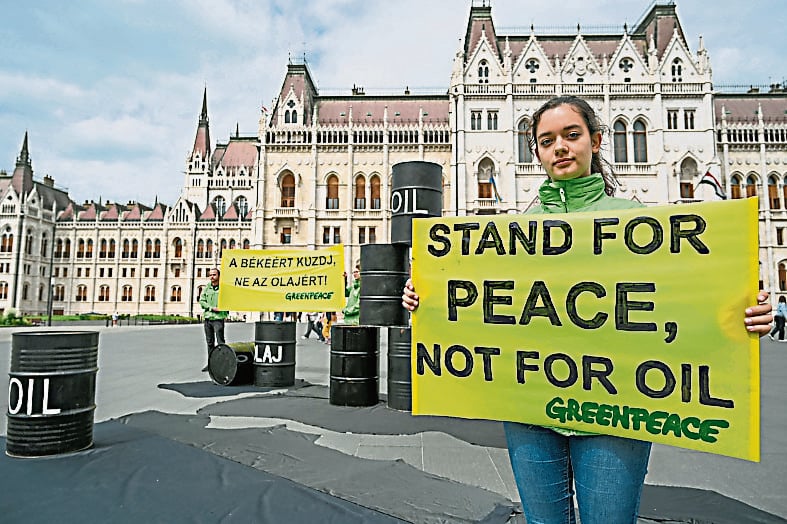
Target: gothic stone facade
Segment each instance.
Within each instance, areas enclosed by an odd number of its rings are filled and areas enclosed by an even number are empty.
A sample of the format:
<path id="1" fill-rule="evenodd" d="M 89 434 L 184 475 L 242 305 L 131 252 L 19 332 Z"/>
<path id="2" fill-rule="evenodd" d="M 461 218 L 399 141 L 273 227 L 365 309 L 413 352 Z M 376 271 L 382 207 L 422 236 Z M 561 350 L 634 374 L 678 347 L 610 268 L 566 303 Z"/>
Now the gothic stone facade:
<path id="1" fill-rule="evenodd" d="M 566 93 L 585 97 L 609 126 L 603 153 L 617 172 L 620 184 L 617 195 L 654 205 L 718 199 L 711 187 L 697 183 L 708 169 L 719 175 L 728 198 L 760 195 L 761 285 L 778 295 L 787 287 L 787 190 L 787 97 L 779 85 L 766 92 L 726 93 L 714 91 L 709 53 L 702 45 L 692 54 L 672 2 L 655 2 L 635 26 L 617 33 L 577 30 L 572 33 L 497 32 L 490 6 L 471 7 L 463 43 L 455 56 L 447 92 L 435 95 L 411 94 L 367 95 L 357 86 L 346 96 L 320 95 L 305 63 L 290 63 L 271 112 L 262 111 L 257 137 L 241 137 L 237 131 L 225 143 L 211 144 L 206 93 L 203 98 L 194 145 L 187 159 L 182 196 L 173 204 L 74 202 L 48 178 L 35 182 L 26 136 L 12 176 L 0 171 L 0 230 L 0 309 L 14 307 L 28 314 L 44 315 L 51 298 L 53 312 L 149 313 L 198 314 L 196 302 L 210 267 L 218 265 L 223 248 L 314 248 L 343 242 L 348 267 L 359 259 L 362 243 L 389 242 L 391 167 L 402 161 L 425 160 L 443 167 L 443 212 L 447 215 L 518 213 L 533 205 L 544 174 L 527 145 L 531 114 L 547 99 Z"/>

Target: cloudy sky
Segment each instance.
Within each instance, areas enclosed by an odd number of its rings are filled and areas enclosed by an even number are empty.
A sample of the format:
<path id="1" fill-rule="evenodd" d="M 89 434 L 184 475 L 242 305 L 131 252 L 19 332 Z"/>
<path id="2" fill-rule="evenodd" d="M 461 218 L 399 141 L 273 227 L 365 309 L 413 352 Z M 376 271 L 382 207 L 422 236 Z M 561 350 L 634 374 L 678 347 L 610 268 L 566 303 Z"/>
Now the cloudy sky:
<path id="1" fill-rule="evenodd" d="M 326 94 L 348 93 L 353 84 L 364 86 L 367 91 L 401 92 L 406 85 L 415 90 L 444 90 L 448 85 L 453 57 L 464 34 L 471 0 L 74 0 L 3 1 L 0 35 L 0 167 L 11 173 L 27 130 L 36 179 L 48 174 L 76 200 L 140 201 L 151 204 L 156 198 L 172 205 L 180 194 L 186 155 L 192 147 L 204 89 L 207 85 L 212 140 L 226 141 L 237 125 L 242 135 L 257 134 L 261 105 L 269 106 L 281 86 L 289 56 L 306 59 L 319 89 Z M 714 0 L 677 0 L 677 10 L 692 52 L 696 52 L 700 34 L 710 54 L 715 84 L 769 84 L 787 79 L 784 29 L 787 25 L 786 0 Z M 559 3 L 518 0 L 492 0 L 492 13 L 499 33 L 508 28 L 590 25 L 635 25 L 652 0 L 563 0 Z"/>

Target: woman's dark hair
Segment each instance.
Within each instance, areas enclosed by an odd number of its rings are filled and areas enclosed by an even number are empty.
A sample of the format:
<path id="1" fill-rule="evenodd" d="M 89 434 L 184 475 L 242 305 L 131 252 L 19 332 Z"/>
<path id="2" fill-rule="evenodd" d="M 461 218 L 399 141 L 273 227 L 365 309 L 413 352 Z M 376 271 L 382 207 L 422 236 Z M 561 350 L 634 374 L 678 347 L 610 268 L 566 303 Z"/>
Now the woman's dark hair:
<path id="1" fill-rule="evenodd" d="M 607 128 L 602 125 L 594 111 L 586 101 L 577 97 L 568 95 L 552 98 L 535 111 L 532 117 L 530 144 L 535 155 L 538 156 L 536 138 L 538 125 L 543 114 L 547 111 L 562 105 L 569 105 L 583 118 L 591 135 L 599 132 L 603 134 Z M 618 185 L 611 165 L 601 156 L 600 151 L 592 154 L 591 167 L 591 173 L 600 173 L 605 181 L 605 194 L 613 196 Z"/>
<path id="2" fill-rule="evenodd" d="M 786 299 L 784 295 L 780 296 L 778 301 L 781 302 L 787 302 L 787 297 Z"/>

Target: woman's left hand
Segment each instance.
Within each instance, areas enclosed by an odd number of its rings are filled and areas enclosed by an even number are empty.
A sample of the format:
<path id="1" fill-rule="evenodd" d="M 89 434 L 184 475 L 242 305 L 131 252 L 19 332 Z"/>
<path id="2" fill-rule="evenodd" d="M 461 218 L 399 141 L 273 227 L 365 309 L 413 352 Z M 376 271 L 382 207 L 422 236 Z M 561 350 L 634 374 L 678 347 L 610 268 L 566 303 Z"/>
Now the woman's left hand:
<path id="1" fill-rule="evenodd" d="M 757 305 L 746 308 L 745 312 L 746 316 L 744 320 L 746 327 L 749 332 L 762 334 L 763 335 L 769 333 L 772 327 L 771 324 L 773 318 L 771 314 L 772 307 L 769 302 L 769 293 L 764 291 L 760 291 L 757 296 Z"/>

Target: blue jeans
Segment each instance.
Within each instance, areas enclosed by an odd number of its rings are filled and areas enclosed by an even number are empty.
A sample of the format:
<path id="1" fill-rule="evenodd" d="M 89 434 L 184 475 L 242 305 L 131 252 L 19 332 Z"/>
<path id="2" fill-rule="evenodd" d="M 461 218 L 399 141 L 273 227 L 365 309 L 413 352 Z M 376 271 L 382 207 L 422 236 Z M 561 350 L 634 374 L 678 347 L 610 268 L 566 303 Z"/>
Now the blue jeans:
<path id="1" fill-rule="evenodd" d="M 605 435 L 583 436 L 564 436 L 547 428 L 525 424 L 507 422 L 504 424 L 511 464 L 528 524 L 573 524 L 577 521 L 574 512 L 572 481 L 576 489 L 577 503 L 582 524 L 636 524 L 640 499 L 652 443 Z"/>

